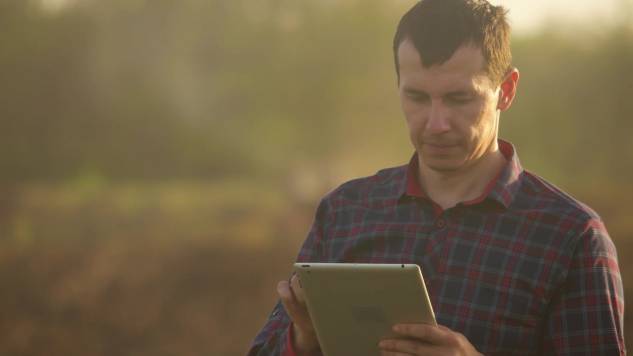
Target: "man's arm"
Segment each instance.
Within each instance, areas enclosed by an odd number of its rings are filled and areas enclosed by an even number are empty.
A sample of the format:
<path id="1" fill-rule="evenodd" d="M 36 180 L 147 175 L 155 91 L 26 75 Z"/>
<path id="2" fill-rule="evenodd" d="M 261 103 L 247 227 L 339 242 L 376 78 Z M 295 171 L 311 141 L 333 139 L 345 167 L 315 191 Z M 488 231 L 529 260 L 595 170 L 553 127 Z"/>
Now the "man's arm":
<path id="1" fill-rule="evenodd" d="M 290 323 L 289 319 L 280 301 L 275 306 L 266 323 L 262 330 L 257 335 L 247 355 L 249 356 L 268 355 L 291 355 L 291 350 L 288 350 L 287 344 L 288 334 Z"/>
<path id="2" fill-rule="evenodd" d="M 298 280 L 295 274 L 290 281 L 282 281 L 278 283 L 277 289 L 280 299 L 264 328 L 257 336 L 248 354 L 249 356 L 260 355 L 305 356 L 320 356 L 321 352 L 304 299 Z"/>
<path id="3" fill-rule="evenodd" d="M 297 339 L 310 341 L 310 337 L 305 337 L 306 333 L 302 333 L 292 321 L 288 314 L 286 308 L 293 309 L 295 297 L 300 292 L 296 282 L 291 284 L 287 281 L 283 281 L 278 284 L 277 289 L 280 299 L 263 328 L 256 337 L 247 356 L 264 355 L 294 356 L 298 354 L 296 343 Z M 323 257 L 321 251 L 321 241 L 326 233 L 327 226 L 330 222 L 328 202 L 326 197 L 321 202 L 317 210 L 313 225 L 299 253 L 297 262 L 311 262 L 320 261 Z M 302 305 L 302 298 L 297 302 Z M 295 307 L 299 309 L 301 305 Z"/>
<path id="4" fill-rule="evenodd" d="M 569 354 L 589 354 L 612 355 L 625 354 L 625 346 L 623 336 L 623 322 L 624 302 L 622 282 L 618 265 L 616 250 L 602 222 L 598 220 L 590 220 L 576 246 L 568 273 L 558 293 L 552 301 L 543 334 L 543 354 Z"/>

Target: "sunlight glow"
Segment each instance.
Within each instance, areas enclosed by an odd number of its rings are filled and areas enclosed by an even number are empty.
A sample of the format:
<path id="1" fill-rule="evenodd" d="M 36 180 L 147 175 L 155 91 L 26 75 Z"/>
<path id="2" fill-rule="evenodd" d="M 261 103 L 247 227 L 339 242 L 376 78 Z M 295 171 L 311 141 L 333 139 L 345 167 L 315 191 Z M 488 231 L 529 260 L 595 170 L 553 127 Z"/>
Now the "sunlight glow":
<path id="1" fill-rule="evenodd" d="M 550 24 L 572 25 L 579 28 L 591 28 L 624 20 L 623 13 L 628 4 L 628 0 L 605 0 L 601 1 L 587 0 L 559 0 L 555 1 L 543 0 L 489 0 L 496 5 L 501 5 L 507 8 L 514 28 L 519 33 L 532 32 Z"/>
<path id="2" fill-rule="evenodd" d="M 57 13 L 64 10 L 72 5 L 78 1 L 76 0 L 39 0 L 39 4 L 42 10 L 49 13 Z"/>

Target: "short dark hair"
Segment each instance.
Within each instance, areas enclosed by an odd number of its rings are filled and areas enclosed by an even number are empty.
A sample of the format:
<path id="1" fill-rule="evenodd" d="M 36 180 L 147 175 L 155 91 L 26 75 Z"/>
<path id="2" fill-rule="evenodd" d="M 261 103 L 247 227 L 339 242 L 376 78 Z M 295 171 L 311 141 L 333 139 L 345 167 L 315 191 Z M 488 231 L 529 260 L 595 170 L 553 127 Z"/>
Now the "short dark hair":
<path id="1" fill-rule="evenodd" d="M 507 10 L 500 6 L 494 6 L 485 0 L 422 0 L 414 5 L 400 20 L 393 42 L 393 47 L 396 72 L 399 77 L 398 49 L 401 43 L 407 39 L 411 40 L 420 55 L 423 66 L 428 67 L 446 62 L 461 45 L 471 44 L 481 49 L 486 63 L 486 72 L 495 85 L 501 82 L 510 68 L 512 59 L 510 47 L 510 26 L 506 18 Z"/>

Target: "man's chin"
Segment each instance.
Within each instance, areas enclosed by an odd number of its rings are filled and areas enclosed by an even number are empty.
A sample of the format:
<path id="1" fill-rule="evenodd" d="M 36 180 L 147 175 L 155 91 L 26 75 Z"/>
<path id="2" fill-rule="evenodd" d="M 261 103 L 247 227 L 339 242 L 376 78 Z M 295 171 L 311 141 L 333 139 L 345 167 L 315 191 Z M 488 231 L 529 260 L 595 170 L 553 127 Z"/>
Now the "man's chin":
<path id="1" fill-rule="evenodd" d="M 431 159 L 425 160 L 424 165 L 430 169 L 430 170 L 435 171 L 439 173 L 449 173 L 457 171 L 463 166 L 457 162 L 453 160 L 447 159 L 439 159 Z"/>
<path id="2" fill-rule="evenodd" d="M 447 173 L 451 173 L 455 172 L 459 170 L 459 167 L 457 167 L 453 165 L 429 165 L 428 167 L 433 171 L 440 173 L 446 174 Z"/>

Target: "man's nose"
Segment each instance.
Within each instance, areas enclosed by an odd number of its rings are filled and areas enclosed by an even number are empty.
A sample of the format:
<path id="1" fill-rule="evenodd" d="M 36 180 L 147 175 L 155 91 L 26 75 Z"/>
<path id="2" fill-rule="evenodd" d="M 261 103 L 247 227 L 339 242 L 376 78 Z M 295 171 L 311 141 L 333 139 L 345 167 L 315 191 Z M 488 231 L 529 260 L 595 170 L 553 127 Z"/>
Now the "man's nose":
<path id="1" fill-rule="evenodd" d="M 430 110 L 426 125 L 426 132 L 429 134 L 440 134 L 446 132 L 450 130 L 449 118 L 450 114 L 449 111 L 444 104 L 439 101 L 432 101 Z"/>

